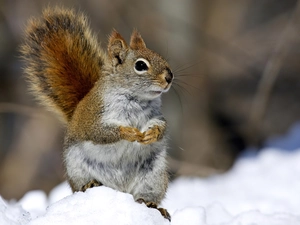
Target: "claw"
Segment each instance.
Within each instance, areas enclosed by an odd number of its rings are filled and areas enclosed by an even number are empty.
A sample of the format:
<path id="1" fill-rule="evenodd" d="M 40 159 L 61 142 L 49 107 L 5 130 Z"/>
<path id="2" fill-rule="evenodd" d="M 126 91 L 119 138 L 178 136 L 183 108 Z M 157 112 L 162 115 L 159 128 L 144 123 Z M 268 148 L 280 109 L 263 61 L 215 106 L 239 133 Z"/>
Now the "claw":
<path id="1" fill-rule="evenodd" d="M 164 218 L 169 220 L 171 223 L 171 217 L 167 210 L 163 208 L 157 208 L 157 210 L 159 210 L 161 214 Z"/>
<path id="2" fill-rule="evenodd" d="M 140 198 L 135 201 L 141 204 L 144 203 L 145 203 L 145 205 L 149 208 L 154 208 L 158 210 L 164 218 L 169 220 L 171 223 L 171 217 L 167 210 L 163 208 L 158 208 L 157 204 L 153 202 L 146 202 L 144 199 Z"/>
<path id="3" fill-rule="evenodd" d="M 97 180 L 94 179 L 92 180 L 86 184 L 87 185 L 82 186 L 81 191 L 84 192 L 89 188 L 97 187 L 98 186 L 102 186 L 102 183 L 97 181 Z"/>

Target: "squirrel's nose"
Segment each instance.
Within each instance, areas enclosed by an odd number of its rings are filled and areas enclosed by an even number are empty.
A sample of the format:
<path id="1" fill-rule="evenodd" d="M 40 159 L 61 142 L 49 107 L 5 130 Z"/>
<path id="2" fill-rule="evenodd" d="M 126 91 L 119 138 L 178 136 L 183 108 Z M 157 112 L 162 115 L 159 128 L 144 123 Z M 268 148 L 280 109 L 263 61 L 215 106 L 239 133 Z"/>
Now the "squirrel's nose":
<path id="1" fill-rule="evenodd" d="M 173 75 L 170 69 L 169 68 L 165 69 L 167 70 L 167 75 L 165 77 L 166 82 L 169 84 L 171 83 L 173 79 Z"/>

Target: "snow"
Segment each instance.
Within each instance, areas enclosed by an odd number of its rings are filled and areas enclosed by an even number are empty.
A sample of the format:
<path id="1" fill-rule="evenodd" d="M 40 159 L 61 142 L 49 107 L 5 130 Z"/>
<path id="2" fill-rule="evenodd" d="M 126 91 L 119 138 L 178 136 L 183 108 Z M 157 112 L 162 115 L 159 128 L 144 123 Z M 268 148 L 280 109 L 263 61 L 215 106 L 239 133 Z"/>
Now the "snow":
<path id="1" fill-rule="evenodd" d="M 300 171 L 300 149 L 292 152 L 286 152 L 276 149 L 264 149 L 257 157 L 245 158 L 240 159 L 228 173 L 204 179 L 194 178 L 180 178 L 171 183 L 169 188 L 167 197 L 163 205 L 172 215 L 178 211 L 178 208 L 187 208 L 200 206 L 204 207 L 206 214 L 205 224 L 281 224 L 285 225 L 294 224 L 300 224 L 300 198 L 298 198 L 300 189 L 300 181 L 299 177 Z"/>
<path id="2" fill-rule="evenodd" d="M 29 225 L 48 225 L 52 224 L 59 225 L 72 224 L 76 225 L 89 224 L 108 224 L 112 225 L 116 224 L 147 224 L 151 225 L 160 224 L 169 224 L 160 214 L 158 210 L 154 209 L 149 209 L 144 205 L 139 204 L 134 201 L 132 195 L 115 191 L 106 187 L 98 187 L 86 191 L 86 193 L 78 192 L 65 198 L 62 200 L 52 204 L 47 210 L 46 214 L 30 222 Z"/>
<path id="3" fill-rule="evenodd" d="M 30 213 L 25 211 L 20 205 L 16 204 L 12 205 L 13 204 L 7 204 L 0 196 L 0 224 L 3 225 L 14 225 L 27 224 L 31 219 Z"/>
<path id="4" fill-rule="evenodd" d="M 35 191 L 30 191 L 25 194 L 20 200 L 18 203 L 20 204 L 25 211 L 30 212 L 32 218 L 35 218 L 45 213 L 46 212 L 47 202 L 47 196 L 43 191 L 37 190 Z"/>
<path id="5" fill-rule="evenodd" d="M 257 210 L 267 214 L 278 212 L 292 213 L 299 214 L 300 200 L 296 198 L 300 190 L 300 181 L 299 177 L 300 171 L 300 149 L 291 153 L 273 149 L 266 149 L 254 158 L 241 158 L 228 173 L 204 179 L 192 178 L 180 178 L 171 183 L 169 189 L 164 205 L 172 214 L 178 207 L 199 206 L 208 206 L 213 203 L 220 203 L 230 214 L 235 215 L 250 210 Z"/>
<path id="6" fill-rule="evenodd" d="M 29 192 L 17 202 L 12 200 L 6 201 L 0 198 L 0 225 L 47 225 L 54 224 L 61 225 L 91 224 L 112 225 L 116 224 L 121 225 L 149 224 L 194 225 L 300 225 L 300 181 L 299 177 L 300 171 L 300 125 L 296 124 L 286 135 L 268 140 L 265 148 L 255 155 L 241 157 L 227 173 L 204 178 L 180 177 L 170 184 L 166 197 L 161 206 L 167 208 L 172 217 L 171 223 L 162 217 L 158 210 L 148 208 L 143 204 L 136 203 L 131 195 L 119 192 L 106 187 L 98 187 L 89 189 L 84 193 L 80 192 L 73 194 L 66 183 L 62 183 L 52 190 L 48 196 L 43 192 L 38 190 Z"/>

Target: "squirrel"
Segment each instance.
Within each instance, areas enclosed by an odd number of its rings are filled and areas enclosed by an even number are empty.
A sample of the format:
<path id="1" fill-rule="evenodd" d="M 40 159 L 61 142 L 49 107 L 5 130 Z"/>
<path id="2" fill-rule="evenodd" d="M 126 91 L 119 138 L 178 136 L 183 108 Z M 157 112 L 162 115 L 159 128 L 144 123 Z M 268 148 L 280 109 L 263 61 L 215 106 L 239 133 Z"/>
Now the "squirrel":
<path id="1" fill-rule="evenodd" d="M 157 208 L 166 219 L 171 220 L 170 215 L 166 209 L 157 207 L 165 195 L 168 184 L 168 177 L 166 161 L 167 138 L 166 131 L 166 121 L 161 112 L 161 95 L 169 90 L 174 78 L 169 65 L 163 57 L 148 48 L 137 30 L 132 31 L 129 46 L 124 39 L 117 31 L 113 30 L 108 40 L 107 53 L 101 48 L 96 36 L 92 34 L 87 17 L 82 13 L 71 9 L 57 8 L 45 8 L 41 18 L 34 18 L 30 19 L 25 29 L 24 42 L 21 47 L 22 56 L 25 62 L 25 73 L 31 90 L 40 103 L 60 116 L 66 127 L 66 132 L 64 141 L 63 160 L 68 182 L 73 192 L 84 191 L 88 188 L 104 185 L 119 191 L 132 194 L 136 202 L 145 204 L 151 208 Z"/>

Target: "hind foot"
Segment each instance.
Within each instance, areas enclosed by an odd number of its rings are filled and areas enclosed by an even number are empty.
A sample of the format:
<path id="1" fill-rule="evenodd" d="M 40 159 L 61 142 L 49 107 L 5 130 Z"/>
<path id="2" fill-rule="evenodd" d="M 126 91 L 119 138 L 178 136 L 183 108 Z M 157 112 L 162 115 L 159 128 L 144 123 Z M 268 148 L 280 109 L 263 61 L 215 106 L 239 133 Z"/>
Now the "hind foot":
<path id="1" fill-rule="evenodd" d="M 137 202 L 141 204 L 141 203 L 145 203 L 145 205 L 149 208 L 154 208 L 158 210 L 164 218 L 169 220 L 171 223 L 171 217 L 167 210 L 163 208 L 158 208 L 157 204 L 153 202 L 146 202 L 144 199 L 140 198 L 135 201 Z"/>
<path id="2" fill-rule="evenodd" d="M 91 188 L 100 186 L 104 185 L 102 183 L 94 179 L 92 180 L 83 186 L 82 185 L 81 191 L 84 192 L 89 188 Z"/>

